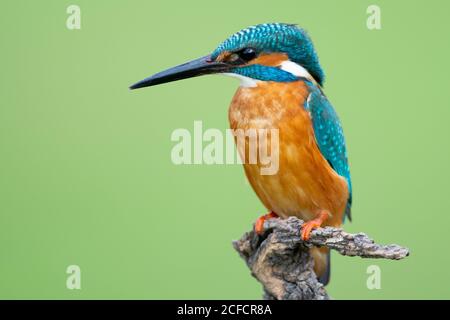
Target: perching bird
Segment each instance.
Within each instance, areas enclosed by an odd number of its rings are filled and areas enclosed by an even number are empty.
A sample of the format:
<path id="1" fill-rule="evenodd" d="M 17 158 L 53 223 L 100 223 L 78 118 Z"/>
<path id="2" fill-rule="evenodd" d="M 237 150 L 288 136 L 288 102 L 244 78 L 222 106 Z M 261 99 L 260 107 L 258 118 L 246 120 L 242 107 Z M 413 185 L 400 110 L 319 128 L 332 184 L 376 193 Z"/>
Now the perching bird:
<path id="1" fill-rule="evenodd" d="M 262 175 L 260 171 L 261 163 L 252 164 L 244 163 L 245 173 L 252 187 L 269 212 L 255 222 L 255 231 L 262 233 L 264 221 L 270 218 L 296 216 L 306 221 L 300 231 L 303 239 L 308 240 L 312 229 L 322 226 L 341 226 L 346 216 L 351 219 L 352 189 L 347 154 L 343 131 L 338 116 L 322 90 L 324 75 L 311 39 L 304 30 L 292 24 L 271 23 L 252 26 L 235 33 L 218 46 L 211 54 L 156 74 L 131 86 L 131 89 L 140 88 L 207 74 L 222 74 L 238 77 L 242 82 L 232 101 L 229 111 L 229 121 L 232 129 L 279 129 L 279 169 L 274 175 Z M 329 282 L 330 270 L 329 252 L 327 248 L 312 248 L 311 252 L 315 263 L 314 269 L 320 281 L 325 284 Z"/>

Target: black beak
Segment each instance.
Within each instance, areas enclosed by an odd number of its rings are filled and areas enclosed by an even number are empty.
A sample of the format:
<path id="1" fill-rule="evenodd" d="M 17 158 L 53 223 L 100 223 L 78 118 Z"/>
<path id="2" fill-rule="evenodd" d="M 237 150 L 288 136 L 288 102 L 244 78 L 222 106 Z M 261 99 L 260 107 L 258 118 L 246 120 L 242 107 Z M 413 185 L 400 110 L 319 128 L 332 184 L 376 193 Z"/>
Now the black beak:
<path id="1" fill-rule="evenodd" d="M 209 55 L 188 62 L 153 75 L 130 86 L 130 89 L 136 89 L 151 86 L 157 85 L 165 83 L 194 77 L 208 74 L 212 74 L 229 71 L 230 66 L 224 63 L 212 61 Z"/>

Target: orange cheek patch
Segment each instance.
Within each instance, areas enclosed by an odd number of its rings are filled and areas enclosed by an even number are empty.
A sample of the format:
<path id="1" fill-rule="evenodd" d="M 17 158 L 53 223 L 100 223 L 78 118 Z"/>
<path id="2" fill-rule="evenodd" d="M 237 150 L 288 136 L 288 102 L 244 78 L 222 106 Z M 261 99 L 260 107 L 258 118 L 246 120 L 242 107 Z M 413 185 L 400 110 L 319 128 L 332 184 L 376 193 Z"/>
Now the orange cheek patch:
<path id="1" fill-rule="evenodd" d="M 282 53 L 273 53 L 269 54 L 263 54 L 252 60 L 249 64 L 258 64 L 267 66 L 271 66 L 275 67 L 280 65 L 284 61 L 288 60 L 288 56 L 286 54 Z"/>

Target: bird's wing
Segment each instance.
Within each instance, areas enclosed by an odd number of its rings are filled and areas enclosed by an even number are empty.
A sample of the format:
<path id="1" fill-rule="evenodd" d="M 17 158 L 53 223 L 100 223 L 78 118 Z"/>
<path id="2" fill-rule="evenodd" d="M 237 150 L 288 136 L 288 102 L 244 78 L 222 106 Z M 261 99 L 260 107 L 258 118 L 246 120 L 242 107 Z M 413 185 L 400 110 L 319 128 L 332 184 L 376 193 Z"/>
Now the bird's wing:
<path id="1" fill-rule="evenodd" d="M 311 116 L 316 140 L 318 146 L 322 154 L 329 163 L 336 173 L 345 178 L 348 185 L 349 197 L 345 211 L 345 215 L 351 220 L 352 188 L 344 134 L 340 121 L 333 107 L 328 100 L 319 87 L 315 85 L 310 85 L 310 94 L 305 105 Z"/>

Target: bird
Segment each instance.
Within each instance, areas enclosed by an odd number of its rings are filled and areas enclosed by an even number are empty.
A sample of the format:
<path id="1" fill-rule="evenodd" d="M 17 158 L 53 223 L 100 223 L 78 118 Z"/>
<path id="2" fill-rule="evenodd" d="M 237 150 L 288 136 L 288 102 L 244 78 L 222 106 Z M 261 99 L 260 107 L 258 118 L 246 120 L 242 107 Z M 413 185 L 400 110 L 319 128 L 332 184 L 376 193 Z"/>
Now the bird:
<path id="1" fill-rule="evenodd" d="M 261 163 L 243 163 L 245 174 L 252 188 L 268 212 L 257 219 L 254 225 L 255 232 L 261 235 L 264 231 L 264 222 L 269 219 L 278 218 L 285 219 L 293 215 L 304 221 L 299 234 L 304 241 L 310 239 L 312 230 L 325 226 L 340 227 L 347 217 L 351 222 L 352 188 L 346 143 L 340 119 L 325 94 L 323 88 L 325 76 L 312 40 L 307 31 L 296 24 L 282 23 L 263 23 L 246 28 L 233 34 L 217 46 L 210 54 L 155 74 L 132 85 L 131 90 L 204 75 L 221 74 L 240 79 L 240 85 L 232 99 L 228 112 L 228 116 L 231 129 L 277 129 L 279 133 L 278 143 L 279 167 L 276 173 L 271 175 L 260 175 Z M 309 250 L 314 262 L 314 270 L 319 281 L 325 286 L 330 281 L 330 253 L 327 247 L 314 247 Z"/>

